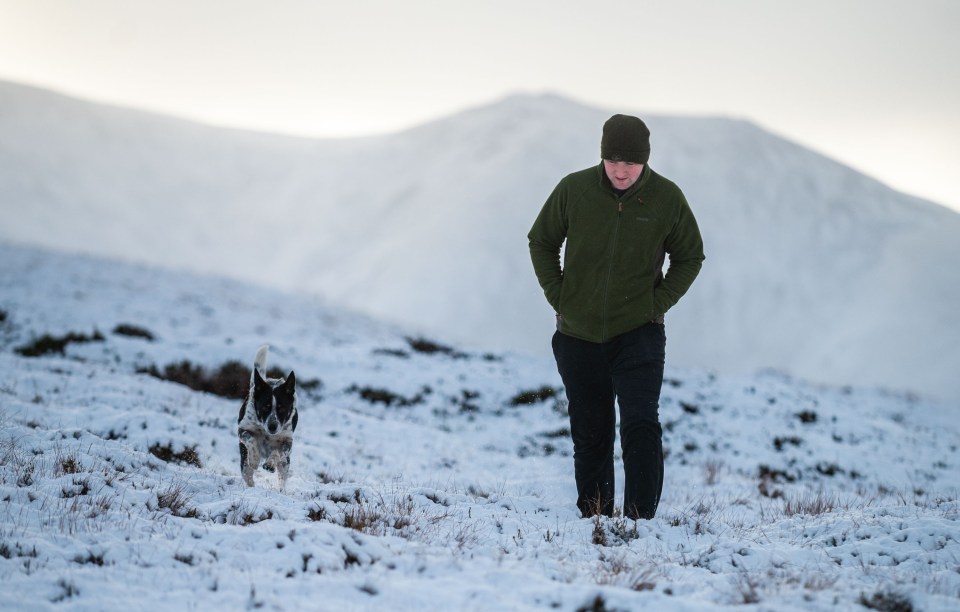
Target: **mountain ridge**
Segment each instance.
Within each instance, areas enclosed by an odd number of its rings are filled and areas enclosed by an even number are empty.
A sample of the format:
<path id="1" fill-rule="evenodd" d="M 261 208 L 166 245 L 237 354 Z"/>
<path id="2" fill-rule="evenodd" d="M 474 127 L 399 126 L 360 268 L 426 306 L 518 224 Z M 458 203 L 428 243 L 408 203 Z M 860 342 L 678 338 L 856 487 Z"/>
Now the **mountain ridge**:
<path id="1" fill-rule="evenodd" d="M 553 319 L 529 266 L 525 235 L 545 198 L 561 176 L 599 162 L 599 127 L 610 113 L 550 94 L 519 94 L 392 134 L 354 139 L 318 140 L 250 133 L 74 100 L 57 94 L 0 84 L 0 202 L 6 219 L 0 239 L 223 274 L 284 289 L 313 292 L 375 316 L 487 348 L 548 352 Z M 922 199 L 898 193 L 881 182 L 742 119 L 644 116 L 653 131 L 651 166 L 683 187 L 704 233 L 707 258 L 700 278 L 668 317 L 668 359 L 682 365 L 739 371 L 772 367 L 831 384 L 883 384 L 958 399 L 960 387 L 951 372 L 960 371 L 958 279 L 960 215 Z M 7 109 L 37 105 L 40 99 L 48 105 L 45 118 Z"/>

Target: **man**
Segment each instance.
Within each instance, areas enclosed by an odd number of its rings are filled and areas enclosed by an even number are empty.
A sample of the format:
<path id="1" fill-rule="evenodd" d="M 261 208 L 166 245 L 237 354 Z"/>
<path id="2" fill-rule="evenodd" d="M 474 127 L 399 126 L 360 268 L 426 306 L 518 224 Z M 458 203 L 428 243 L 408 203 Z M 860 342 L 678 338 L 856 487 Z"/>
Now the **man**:
<path id="1" fill-rule="evenodd" d="M 658 411 L 665 356 L 664 314 L 681 298 L 695 280 L 704 259 L 702 239 L 694 216 L 680 188 L 646 165 L 650 155 L 649 130 L 640 118 L 617 114 L 605 122 L 601 136 L 601 164 L 563 177 L 545 203 L 528 236 L 534 270 L 547 299 L 556 312 L 557 330 L 553 337 L 553 350 L 568 399 L 579 509 L 585 518 L 598 514 L 612 516 L 614 504 L 614 449 L 616 418 L 615 400 L 619 402 L 621 443 L 625 473 L 624 516 L 631 518 L 653 519 L 662 493 L 663 459 Z M 666 253 L 671 257 L 665 277 L 662 271 Z M 562 268 L 559 250 L 566 241 Z"/>

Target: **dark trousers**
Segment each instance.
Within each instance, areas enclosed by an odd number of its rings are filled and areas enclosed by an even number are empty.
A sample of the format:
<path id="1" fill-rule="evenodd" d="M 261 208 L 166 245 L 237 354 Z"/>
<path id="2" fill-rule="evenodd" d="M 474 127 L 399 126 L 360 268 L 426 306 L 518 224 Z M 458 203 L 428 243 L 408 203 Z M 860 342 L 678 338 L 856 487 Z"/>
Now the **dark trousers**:
<path id="1" fill-rule="evenodd" d="M 662 433 L 658 413 L 665 358 L 665 333 L 663 324 L 651 323 L 603 343 L 592 343 L 556 332 L 552 340 L 553 350 L 568 399 L 571 432 L 574 448 L 575 477 L 578 493 L 577 505 L 584 517 L 600 514 L 612 517 L 614 504 L 614 451 L 616 420 L 615 400 L 619 403 L 621 444 L 624 466 L 624 515 L 629 518 L 653 519 L 661 496 L 663 477 Z"/>

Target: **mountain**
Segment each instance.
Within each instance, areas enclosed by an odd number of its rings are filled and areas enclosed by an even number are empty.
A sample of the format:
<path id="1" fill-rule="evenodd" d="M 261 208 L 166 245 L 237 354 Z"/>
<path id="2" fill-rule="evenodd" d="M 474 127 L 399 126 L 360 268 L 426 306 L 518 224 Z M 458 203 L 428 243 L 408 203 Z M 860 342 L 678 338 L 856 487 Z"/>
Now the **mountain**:
<path id="1" fill-rule="evenodd" d="M 311 292 L 378 317 L 481 348 L 547 354 L 553 320 L 529 265 L 525 235 L 547 195 L 563 174 L 597 163 L 600 125 L 611 112 L 550 95 L 513 97 L 395 134 L 356 139 L 310 140 L 213 128 L 161 116 L 89 103 L 11 83 L 0 85 L 0 237 L 23 243 L 223 274 L 287 290 Z M 768 367 L 833 385 L 885 385 L 957 400 L 960 390 L 960 214 L 898 191 L 740 119 L 648 116 L 640 112 L 652 129 L 652 167 L 682 185 L 704 234 L 707 261 L 692 290 L 668 316 L 668 359 L 675 364 L 742 373 Z"/>
<path id="2" fill-rule="evenodd" d="M 668 365 L 661 404 L 666 461 L 664 490 L 656 519 L 636 522 L 621 517 L 582 519 L 576 508 L 569 423 L 552 359 L 499 353 L 485 354 L 445 345 L 307 296 L 210 276 L 0 244 L 0 610 L 259 609 L 284 610 L 743 610 L 746 603 L 770 610 L 956 610 L 960 601 L 960 506 L 956 465 L 960 436 L 957 419 L 943 405 L 904 393 L 862 388 L 824 389 L 773 372 L 729 377 Z M 245 487 L 239 469 L 236 418 L 256 349 L 270 343 L 269 367 L 297 371 L 299 414 L 288 486 L 280 492 L 275 475 L 259 469 L 253 487 Z"/>

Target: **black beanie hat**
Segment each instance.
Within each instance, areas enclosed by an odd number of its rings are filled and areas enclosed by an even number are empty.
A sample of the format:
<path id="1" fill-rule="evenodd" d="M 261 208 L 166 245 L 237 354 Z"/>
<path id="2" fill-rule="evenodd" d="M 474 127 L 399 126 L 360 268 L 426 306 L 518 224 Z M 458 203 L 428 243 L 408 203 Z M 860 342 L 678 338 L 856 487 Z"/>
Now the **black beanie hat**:
<path id="1" fill-rule="evenodd" d="M 648 161 L 650 153 L 649 130 L 642 120 L 633 116 L 618 114 L 611 117 L 604 123 L 601 144 L 601 158 L 606 160 L 631 162 L 644 164 Z"/>

